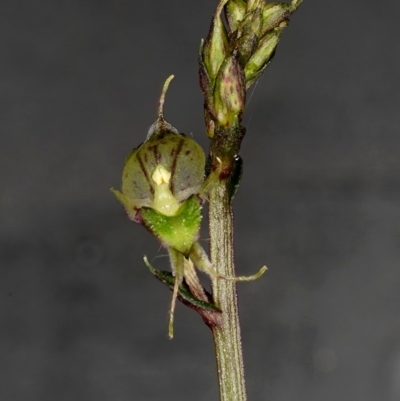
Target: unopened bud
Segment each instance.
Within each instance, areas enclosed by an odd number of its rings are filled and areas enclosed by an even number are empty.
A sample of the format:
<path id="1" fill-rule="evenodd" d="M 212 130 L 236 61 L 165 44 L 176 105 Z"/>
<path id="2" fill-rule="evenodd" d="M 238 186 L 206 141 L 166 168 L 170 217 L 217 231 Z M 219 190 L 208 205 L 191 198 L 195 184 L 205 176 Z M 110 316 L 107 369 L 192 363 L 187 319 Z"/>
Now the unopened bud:
<path id="1" fill-rule="evenodd" d="M 264 6 L 262 12 L 262 35 L 266 34 L 269 31 L 280 25 L 280 23 L 289 17 L 291 13 L 291 5 L 286 3 L 269 3 Z"/>
<path id="2" fill-rule="evenodd" d="M 271 61 L 273 57 L 283 29 L 284 27 L 282 22 L 281 26 L 268 33 L 261 39 L 257 48 L 247 63 L 244 69 L 244 73 L 246 78 L 246 87 L 249 88 L 262 73 Z"/>
<path id="3" fill-rule="evenodd" d="M 222 10 L 227 0 L 222 0 L 217 8 L 213 18 L 208 36 L 202 47 L 201 54 L 202 60 L 212 81 L 215 78 L 224 60 L 228 53 L 228 47 L 229 49 L 227 33 L 221 17 Z"/>
<path id="4" fill-rule="evenodd" d="M 241 65 L 244 66 L 247 62 L 255 50 L 257 46 L 258 42 L 258 36 L 260 35 L 262 26 L 262 17 L 260 9 L 257 9 L 252 12 L 248 13 L 240 24 L 236 34 L 237 37 L 235 41 L 234 46 L 238 52 L 238 58 Z"/>
<path id="5" fill-rule="evenodd" d="M 225 7 L 225 13 L 228 24 L 232 33 L 238 29 L 239 24 L 243 19 L 246 13 L 247 3 L 243 0 L 229 0 Z"/>
<path id="6" fill-rule="evenodd" d="M 225 61 L 221 68 L 216 81 L 214 96 L 215 102 L 214 107 L 217 119 L 220 124 L 225 127 L 232 126 L 238 121 L 240 122 L 245 106 L 245 94 L 246 96 L 245 82 L 243 70 L 234 54 L 225 60 Z"/>

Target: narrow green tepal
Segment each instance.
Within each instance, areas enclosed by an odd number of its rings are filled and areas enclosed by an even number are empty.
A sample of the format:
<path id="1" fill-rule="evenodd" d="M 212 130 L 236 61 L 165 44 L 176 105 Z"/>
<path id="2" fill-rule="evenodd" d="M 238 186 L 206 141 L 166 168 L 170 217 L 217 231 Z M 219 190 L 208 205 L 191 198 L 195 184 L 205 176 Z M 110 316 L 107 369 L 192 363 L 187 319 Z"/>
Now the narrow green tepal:
<path id="1" fill-rule="evenodd" d="M 221 313 L 220 309 L 215 305 L 213 303 L 204 301 L 197 298 L 191 293 L 190 289 L 184 280 L 179 287 L 178 294 L 179 299 L 190 307 L 197 310 L 200 309 Z M 164 284 L 168 286 L 171 291 L 174 289 L 175 281 L 175 277 L 171 272 L 167 271 L 159 270 L 155 268 L 148 262 L 147 258 L 144 258 L 145 263 L 148 268 L 153 275 L 160 281 Z M 207 295 L 211 298 L 210 294 Z"/>

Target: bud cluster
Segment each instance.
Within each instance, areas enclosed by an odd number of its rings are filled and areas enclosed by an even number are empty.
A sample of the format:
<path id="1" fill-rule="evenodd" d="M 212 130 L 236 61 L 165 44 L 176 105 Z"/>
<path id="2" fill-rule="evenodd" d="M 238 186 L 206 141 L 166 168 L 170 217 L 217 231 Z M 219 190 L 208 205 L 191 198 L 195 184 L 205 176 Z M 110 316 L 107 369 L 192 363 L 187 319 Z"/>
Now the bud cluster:
<path id="1" fill-rule="evenodd" d="M 290 3 L 267 3 L 263 0 L 221 0 L 213 17 L 209 33 L 205 41 L 201 42 L 199 57 L 200 69 L 200 84 L 205 100 L 205 118 L 207 134 L 211 139 L 214 135 L 215 126 L 232 127 L 239 125 L 244 111 L 245 105 L 246 90 L 259 78 L 272 60 L 283 30 L 288 24 L 288 18 L 298 7 L 303 0 L 294 0 Z M 222 15 L 224 10 L 228 27 L 225 26 Z"/>

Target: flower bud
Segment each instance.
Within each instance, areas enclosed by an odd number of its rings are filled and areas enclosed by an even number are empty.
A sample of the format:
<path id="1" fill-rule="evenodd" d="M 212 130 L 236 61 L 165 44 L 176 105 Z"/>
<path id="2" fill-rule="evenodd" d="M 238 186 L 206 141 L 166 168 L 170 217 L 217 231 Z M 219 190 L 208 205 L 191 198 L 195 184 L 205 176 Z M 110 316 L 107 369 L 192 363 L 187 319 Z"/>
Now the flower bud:
<path id="1" fill-rule="evenodd" d="M 225 13 L 226 17 L 229 27 L 230 31 L 233 32 L 237 30 L 240 22 L 242 21 L 246 13 L 247 3 L 243 0 L 229 0 L 225 7 Z"/>
<path id="2" fill-rule="evenodd" d="M 248 13 L 240 24 L 237 33 L 236 32 L 237 37 L 235 41 L 234 46 L 238 52 L 238 58 L 241 65 L 244 66 L 247 62 L 255 50 L 257 46 L 258 42 L 258 37 L 260 34 L 262 26 L 262 17 L 260 9 L 257 9 L 252 12 Z"/>
<path id="3" fill-rule="evenodd" d="M 227 0 L 222 0 L 217 8 L 213 18 L 208 36 L 203 45 L 201 51 L 201 57 L 210 78 L 214 80 L 224 60 L 228 53 L 228 40 L 226 31 L 221 16 L 222 9 Z"/>
<path id="4" fill-rule="evenodd" d="M 259 77 L 264 71 L 273 57 L 283 29 L 287 25 L 283 21 L 280 26 L 276 28 L 272 31 L 268 33 L 261 39 L 257 48 L 245 66 L 244 71 L 246 79 L 246 87 L 249 88 Z"/>
<path id="5" fill-rule="evenodd" d="M 206 68 L 202 60 L 202 45 L 201 43 L 199 58 L 199 79 L 200 87 L 204 97 L 204 112 L 206 132 L 210 139 L 214 136 L 216 116 L 215 115 L 213 95 L 214 87 L 215 80 L 211 81 Z"/>
<path id="6" fill-rule="evenodd" d="M 245 82 L 243 71 L 237 59 L 235 54 L 225 60 L 224 64 L 222 65 L 216 81 L 214 93 L 214 107 L 219 124 L 226 127 L 235 125 L 237 121 L 240 121 L 244 110 L 246 93 Z"/>
<path id="7" fill-rule="evenodd" d="M 262 35 L 273 29 L 281 24 L 280 23 L 289 17 L 291 13 L 291 5 L 286 3 L 269 3 L 263 6 L 262 13 Z"/>

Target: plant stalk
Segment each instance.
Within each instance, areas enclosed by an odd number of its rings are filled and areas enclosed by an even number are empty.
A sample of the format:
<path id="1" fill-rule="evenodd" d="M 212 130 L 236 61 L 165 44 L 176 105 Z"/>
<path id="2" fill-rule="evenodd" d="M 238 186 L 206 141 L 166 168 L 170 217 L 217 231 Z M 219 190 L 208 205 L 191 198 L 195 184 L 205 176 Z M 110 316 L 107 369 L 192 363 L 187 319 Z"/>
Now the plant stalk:
<path id="1" fill-rule="evenodd" d="M 241 341 L 236 286 L 236 282 L 222 279 L 217 279 L 212 281 L 213 297 L 214 301 L 222 310 L 222 324 L 212 328 L 213 339 L 214 339 L 221 401 L 243 401 L 247 399 L 246 394 L 243 359 Z M 230 202 L 227 180 L 221 180 L 212 187 L 209 196 L 210 250 L 212 263 L 218 274 L 231 277 L 235 276 L 233 244 L 233 214 Z"/>

